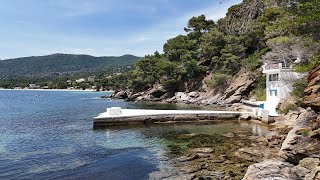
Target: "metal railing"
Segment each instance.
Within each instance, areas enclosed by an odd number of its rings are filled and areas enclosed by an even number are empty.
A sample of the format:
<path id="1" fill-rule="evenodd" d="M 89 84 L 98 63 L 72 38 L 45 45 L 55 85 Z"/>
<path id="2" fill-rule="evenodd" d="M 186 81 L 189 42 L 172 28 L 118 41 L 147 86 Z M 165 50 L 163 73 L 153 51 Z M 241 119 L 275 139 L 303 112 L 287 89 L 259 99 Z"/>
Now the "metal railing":
<path id="1" fill-rule="evenodd" d="M 263 68 L 264 70 L 279 69 L 291 69 L 291 67 L 284 63 L 280 63 L 276 64 L 275 63 L 273 64 L 264 64 Z"/>

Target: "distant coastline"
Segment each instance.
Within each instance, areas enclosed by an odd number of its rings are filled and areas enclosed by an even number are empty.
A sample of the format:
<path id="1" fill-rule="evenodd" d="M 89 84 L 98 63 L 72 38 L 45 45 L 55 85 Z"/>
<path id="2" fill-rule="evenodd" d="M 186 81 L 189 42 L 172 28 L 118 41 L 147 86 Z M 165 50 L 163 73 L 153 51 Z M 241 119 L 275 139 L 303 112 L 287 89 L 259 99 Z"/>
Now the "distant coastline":
<path id="1" fill-rule="evenodd" d="M 6 90 L 11 91 L 9 90 L 14 90 L 25 91 L 23 90 L 30 91 L 67 91 L 82 92 L 111 92 L 111 93 L 115 91 L 97 91 L 93 89 L 87 89 L 83 90 L 79 89 L 10 89 L 0 88 L 0 92 L 2 90 Z"/>

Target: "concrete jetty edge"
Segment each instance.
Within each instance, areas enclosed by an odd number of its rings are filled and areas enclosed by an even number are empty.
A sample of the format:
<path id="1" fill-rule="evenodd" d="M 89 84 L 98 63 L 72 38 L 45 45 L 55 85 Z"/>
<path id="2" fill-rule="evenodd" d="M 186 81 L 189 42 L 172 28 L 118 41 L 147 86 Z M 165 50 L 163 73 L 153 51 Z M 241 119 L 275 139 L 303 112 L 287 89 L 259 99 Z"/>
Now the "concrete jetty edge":
<path id="1" fill-rule="evenodd" d="M 250 112 L 231 112 L 225 111 L 227 112 L 220 111 L 218 112 L 212 111 L 212 113 L 207 113 L 209 112 L 204 113 L 198 112 L 200 113 L 192 113 L 188 114 L 174 113 L 176 111 L 172 111 L 172 113 L 167 113 L 167 110 L 165 114 L 152 114 L 134 115 L 136 114 L 130 115 L 125 115 L 115 116 L 105 115 L 101 114 L 93 119 L 93 127 L 103 127 L 123 125 L 127 125 L 150 124 L 154 123 L 177 122 L 196 122 L 203 121 L 226 120 L 235 120 L 243 114 L 250 114 Z M 158 111 L 161 112 L 161 110 Z"/>

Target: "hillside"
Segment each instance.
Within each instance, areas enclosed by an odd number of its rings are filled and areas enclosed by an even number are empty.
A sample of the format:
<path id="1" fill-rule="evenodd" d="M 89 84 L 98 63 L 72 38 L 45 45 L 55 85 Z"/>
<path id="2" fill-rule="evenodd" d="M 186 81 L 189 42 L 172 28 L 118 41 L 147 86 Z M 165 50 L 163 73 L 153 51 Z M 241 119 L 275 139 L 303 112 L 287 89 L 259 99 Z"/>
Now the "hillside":
<path id="1" fill-rule="evenodd" d="M 115 68 L 131 65 L 142 58 L 131 55 L 125 55 L 117 57 L 113 56 L 100 57 L 96 57 L 88 55 L 61 54 L 60 54 L 51 54 L 53 55 L 39 56 L 25 57 L 21 58 L 9 59 L 0 61 L 0 77 L 17 76 L 46 76 L 66 74 L 71 74 L 85 72 L 90 72 L 98 70 L 109 70 Z"/>
<path id="2" fill-rule="evenodd" d="M 277 0 L 273 1 L 265 0 L 245 0 L 241 3 L 230 7 L 225 17 L 215 22 L 202 15 L 191 18 L 185 28 L 186 35 L 180 35 L 168 40 L 163 46 L 163 54 L 156 52 L 152 55 L 147 55 L 135 65 L 135 69 L 124 74 L 112 76 L 104 85 L 112 89 L 119 90 L 119 94 L 115 93 L 115 97 L 125 98 L 135 101 L 152 101 L 179 102 L 208 105 L 219 104 L 230 104 L 239 102 L 243 99 L 253 98 L 259 100 L 265 100 L 265 77 L 262 73 L 261 66 L 265 63 L 282 63 L 295 68 L 298 72 L 307 72 L 319 61 L 320 45 L 318 41 L 319 33 L 318 29 L 319 25 L 319 0 L 297 1 Z M 177 92 L 181 92 L 178 97 Z"/>

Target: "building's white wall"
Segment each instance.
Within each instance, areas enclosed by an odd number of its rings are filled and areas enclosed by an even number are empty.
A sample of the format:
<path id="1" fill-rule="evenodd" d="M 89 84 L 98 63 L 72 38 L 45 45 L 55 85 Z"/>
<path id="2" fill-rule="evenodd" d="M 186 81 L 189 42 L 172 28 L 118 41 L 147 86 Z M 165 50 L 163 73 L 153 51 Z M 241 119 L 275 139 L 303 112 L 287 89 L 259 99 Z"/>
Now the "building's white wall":
<path id="1" fill-rule="evenodd" d="M 277 69 L 265 70 L 264 72 L 266 75 L 266 98 L 265 109 L 269 110 L 270 111 L 270 115 L 277 115 L 275 109 L 281 99 L 288 97 L 292 91 L 293 88 L 292 85 L 296 80 L 301 78 L 305 76 L 305 74 L 297 73 L 293 72 L 289 69 L 279 69 L 281 68 Z M 271 74 L 276 74 L 278 73 L 279 75 L 279 80 L 277 81 L 270 81 L 269 76 Z M 270 94 L 270 90 L 277 90 L 277 96 L 271 96 Z"/>

